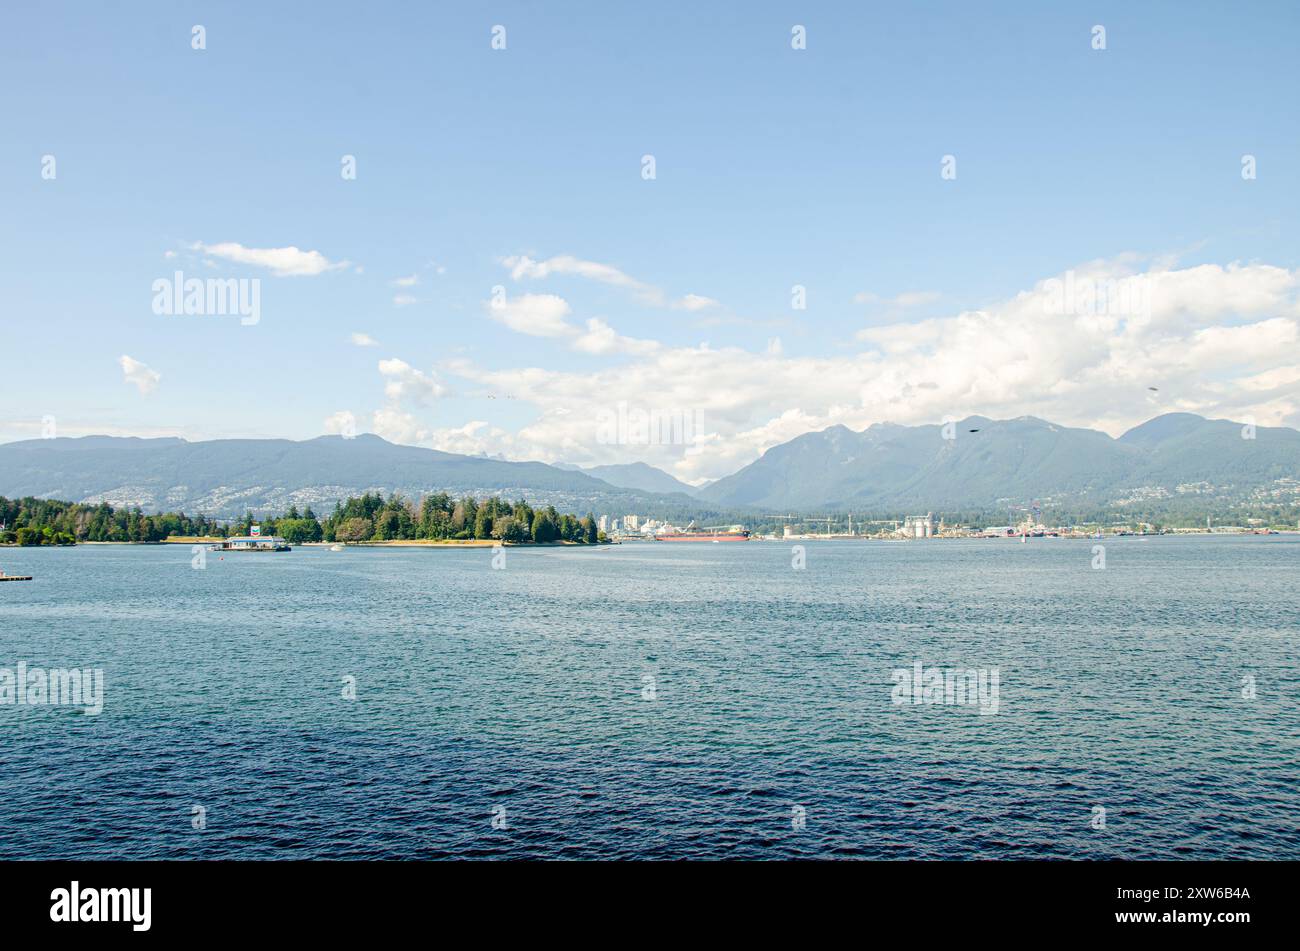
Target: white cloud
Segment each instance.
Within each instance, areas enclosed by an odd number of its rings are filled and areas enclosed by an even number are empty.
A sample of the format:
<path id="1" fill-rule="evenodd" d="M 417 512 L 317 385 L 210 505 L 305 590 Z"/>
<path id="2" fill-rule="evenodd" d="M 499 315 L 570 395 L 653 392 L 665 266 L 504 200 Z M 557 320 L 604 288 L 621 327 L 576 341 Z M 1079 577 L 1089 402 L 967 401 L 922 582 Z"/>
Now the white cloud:
<path id="1" fill-rule="evenodd" d="M 348 266 L 349 262 L 331 262 L 318 251 L 303 251 L 294 246 L 262 249 L 250 248 L 234 242 L 227 242 L 210 245 L 197 242 L 192 245 L 192 250 L 200 251 L 208 255 L 237 263 L 270 269 L 277 276 L 312 276 Z"/>
<path id="2" fill-rule="evenodd" d="M 417 302 L 417 298 L 408 294 L 399 294 L 394 295 L 393 304 L 398 307 L 408 306 Z"/>
<path id="3" fill-rule="evenodd" d="M 618 353 L 642 355 L 654 352 L 661 346 L 657 341 L 631 338 L 617 334 L 611 326 L 599 319 L 588 319 L 586 332 L 575 338 L 572 344 L 573 348 L 579 351 L 595 355 Z"/>
<path id="4" fill-rule="evenodd" d="M 119 363 L 123 373 L 124 382 L 136 386 L 142 395 L 147 395 L 156 389 L 161 379 L 161 375 L 143 363 L 124 354 L 120 356 Z"/>
<path id="5" fill-rule="evenodd" d="M 376 340 L 367 334 L 355 332 L 351 334 L 350 339 L 352 344 L 359 347 L 376 347 L 380 345 Z"/>
<path id="6" fill-rule="evenodd" d="M 408 445 L 427 445 L 431 434 L 413 415 L 391 405 L 375 410 L 372 416 L 372 429 L 373 433 L 391 442 Z"/>
<path id="7" fill-rule="evenodd" d="M 662 303 L 663 293 L 658 289 L 634 278 L 613 266 L 580 259 L 570 255 L 561 255 L 539 261 L 526 256 L 513 256 L 502 259 L 502 264 L 511 270 L 511 279 L 518 281 L 525 278 L 544 279 L 554 274 L 578 276 L 587 279 L 632 290 L 652 303 Z"/>
<path id="8" fill-rule="evenodd" d="M 489 301 L 486 305 L 491 316 L 517 332 L 533 336 L 552 338 L 567 338 L 572 349 L 594 355 L 626 354 L 643 355 L 657 351 L 661 347 L 658 341 L 621 336 L 604 320 L 597 318 L 587 319 L 585 330 L 580 330 L 566 319 L 571 313 L 568 303 L 558 296 L 528 294 L 496 303 Z"/>
<path id="9" fill-rule="evenodd" d="M 491 317 L 519 333 L 543 337 L 558 337 L 576 334 L 578 330 L 565 320 L 570 313 L 570 307 L 564 299 L 555 295 L 541 294 L 525 294 L 517 297 L 487 303 L 488 312 Z"/>
<path id="10" fill-rule="evenodd" d="M 343 410 L 333 414 L 324 420 L 324 432 L 328 434 L 339 434 L 351 436 L 357 433 L 357 422 L 355 414 L 347 410 Z"/>
<path id="11" fill-rule="evenodd" d="M 413 445 L 430 445 L 431 432 L 416 415 L 409 411 L 410 406 L 426 406 L 440 397 L 447 391 L 434 374 L 426 374 L 397 357 L 379 361 L 378 370 L 384 381 L 384 393 L 387 403 L 372 413 L 371 432 L 394 443 Z"/>
<path id="12" fill-rule="evenodd" d="M 433 430 L 428 435 L 429 447 L 443 451 L 471 455 L 486 455 L 499 453 L 503 442 L 508 442 L 511 434 L 484 421 L 476 420 L 467 423 L 461 427 Z"/>
<path id="13" fill-rule="evenodd" d="M 674 302 L 672 306 L 676 309 L 681 309 L 694 312 L 720 306 L 718 301 L 708 297 L 694 294 L 687 294 Z"/>
<path id="14" fill-rule="evenodd" d="M 444 387 L 433 377 L 427 375 L 399 359 L 393 358 L 380 361 L 378 365 L 379 372 L 385 379 L 385 396 L 394 403 L 408 400 L 418 403 L 426 403 L 441 396 L 445 391 Z"/>
<path id="15" fill-rule="evenodd" d="M 390 283 L 394 286 L 401 287 L 412 287 L 419 284 L 419 278 L 417 274 L 413 274 L 408 276 L 395 279 Z"/>

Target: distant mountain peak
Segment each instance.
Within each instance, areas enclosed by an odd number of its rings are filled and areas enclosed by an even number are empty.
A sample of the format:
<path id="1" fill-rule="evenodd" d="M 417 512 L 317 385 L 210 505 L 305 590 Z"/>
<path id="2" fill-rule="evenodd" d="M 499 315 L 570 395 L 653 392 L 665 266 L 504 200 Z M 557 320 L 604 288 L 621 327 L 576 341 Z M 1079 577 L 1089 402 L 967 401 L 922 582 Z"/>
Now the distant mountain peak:
<path id="1" fill-rule="evenodd" d="M 1152 444 L 1193 432 L 1199 427 L 1211 421 L 1199 415 L 1185 412 L 1172 412 L 1157 416 L 1128 430 L 1119 437 L 1119 441 L 1131 444 Z"/>
<path id="2" fill-rule="evenodd" d="M 603 465 L 582 468 L 581 472 L 620 488 L 660 493 L 677 493 L 694 494 L 696 489 L 656 467 L 642 461 L 637 461 L 632 463 Z"/>
<path id="3" fill-rule="evenodd" d="M 187 444 L 185 439 L 175 436 L 153 437 L 97 435 L 88 435 L 72 437 L 40 438 L 16 441 L 5 445 L 17 447 L 43 447 L 58 450 L 119 449 L 145 448 L 169 445 Z"/>

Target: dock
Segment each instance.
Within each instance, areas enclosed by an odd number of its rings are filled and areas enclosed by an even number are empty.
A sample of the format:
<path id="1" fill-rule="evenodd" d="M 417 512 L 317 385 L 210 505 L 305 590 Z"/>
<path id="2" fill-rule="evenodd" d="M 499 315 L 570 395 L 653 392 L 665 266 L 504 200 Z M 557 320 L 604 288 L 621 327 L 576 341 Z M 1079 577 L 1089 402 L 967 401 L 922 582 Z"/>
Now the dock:
<path id="1" fill-rule="evenodd" d="M 29 581 L 33 580 L 33 576 L 24 576 L 6 575 L 0 574 L 0 582 L 7 581 Z"/>

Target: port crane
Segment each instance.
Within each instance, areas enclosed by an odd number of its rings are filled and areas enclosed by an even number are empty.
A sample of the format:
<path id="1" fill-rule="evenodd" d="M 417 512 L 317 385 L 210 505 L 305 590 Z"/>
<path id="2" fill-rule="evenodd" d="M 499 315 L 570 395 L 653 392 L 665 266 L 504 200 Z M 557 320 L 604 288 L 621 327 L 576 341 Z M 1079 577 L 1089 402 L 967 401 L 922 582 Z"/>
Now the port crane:
<path id="1" fill-rule="evenodd" d="M 778 514 L 768 514 L 761 517 L 785 521 L 799 521 L 811 523 L 819 523 L 824 520 L 827 524 L 826 537 L 831 537 L 834 517 L 820 518 L 803 518 L 799 516 L 791 514 L 782 515 Z M 850 515 L 850 534 L 852 521 Z"/>
<path id="2" fill-rule="evenodd" d="M 779 520 L 787 523 L 800 521 L 800 517 L 793 514 L 787 514 L 783 515 L 779 514 L 769 514 L 761 516 L 762 518 Z"/>

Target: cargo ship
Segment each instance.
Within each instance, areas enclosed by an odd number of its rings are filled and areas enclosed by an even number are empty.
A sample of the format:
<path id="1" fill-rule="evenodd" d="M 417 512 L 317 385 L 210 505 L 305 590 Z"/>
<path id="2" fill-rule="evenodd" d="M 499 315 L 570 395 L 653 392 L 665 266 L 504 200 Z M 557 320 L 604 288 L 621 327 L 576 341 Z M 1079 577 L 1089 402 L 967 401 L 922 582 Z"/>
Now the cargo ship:
<path id="1" fill-rule="evenodd" d="M 702 529 L 695 527 L 693 522 L 682 532 L 658 534 L 652 537 L 657 541 L 688 542 L 724 542 L 747 541 L 750 537 L 750 533 L 741 526 L 722 527 Z"/>

